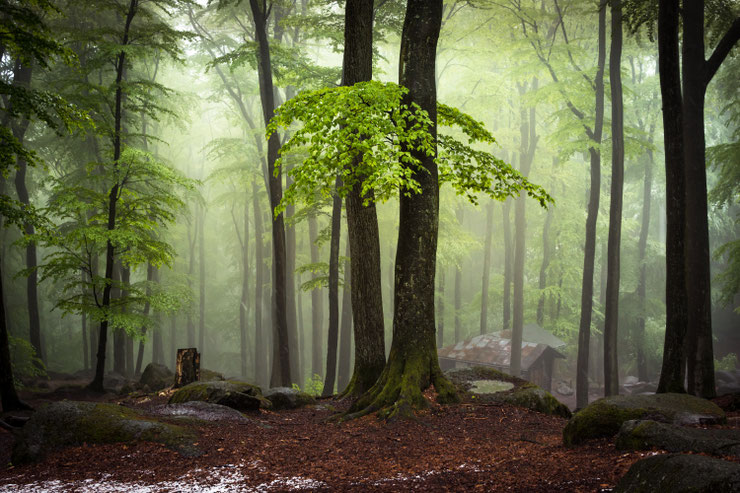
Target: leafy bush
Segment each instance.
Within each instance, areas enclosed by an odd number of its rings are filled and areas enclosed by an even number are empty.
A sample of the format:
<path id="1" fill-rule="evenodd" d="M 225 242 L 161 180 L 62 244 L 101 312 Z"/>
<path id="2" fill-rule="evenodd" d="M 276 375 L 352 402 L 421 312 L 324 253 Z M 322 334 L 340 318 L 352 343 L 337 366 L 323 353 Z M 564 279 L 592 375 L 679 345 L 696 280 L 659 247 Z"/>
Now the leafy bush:
<path id="1" fill-rule="evenodd" d="M 20 379 L 26 377 L 46 376 L 46 369 L 41 359 L 37 356 L 33 347 L 27 340 L 15 337 L 9 335 L 9 346 L 11 357 L 11 362 L 15 384 L 19 388 L 24 387 Z"/>

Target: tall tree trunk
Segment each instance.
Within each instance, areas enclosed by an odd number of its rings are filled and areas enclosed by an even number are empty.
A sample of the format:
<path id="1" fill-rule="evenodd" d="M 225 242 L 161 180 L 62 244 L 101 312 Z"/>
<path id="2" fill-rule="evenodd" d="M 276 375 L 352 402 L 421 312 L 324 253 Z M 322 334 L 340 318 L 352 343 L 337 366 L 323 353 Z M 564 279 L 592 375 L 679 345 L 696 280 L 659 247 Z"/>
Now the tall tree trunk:
<path id="1" fill-rule="evenodd" d="M 171 368 L 175 369 L 176 361 L 177 345 L 176 341 L 177 321 L 177 316 L 173 313 L 170 318 L 170 335 L 169 339 L 170 349 L 170 356 Z"/>
<path id="2" fill-rule="evenodd" d="M 547 271 L 551 260 L 550 231 L 554 215 L 554 208 L 550 207 L 547 211 L 543 227 L 542 240 L 543 256 L 539 274 L 539 282 L 538 286 L 541 292 L 538 302 L 536 317 L 537 324 L 542 328 L 544 325 L 544 314 L 546 297 L 544 291 L 547 286 Z M 557 158 L 553 158 L 553 169 L 557 163 Z"/>
<path id="3" fill-rule="evenodd" d="M 508 199 L 504 202 L 502 209 L 503 217 L 504 245 L 504 265 L 503 288 L 503 306 L 502 310 L 503 324 L 502 330 L 508 330 L 511 326 L 511 294 L 512 272 L 512 253 L 511 230 L 510 212 L 512 200 Z"/>
<path id="4" fill-rule="evenodd" d="M 122 330 L 124 344 L 125 346 L 125 369 L 124 373 L 127 378 L 132 378 L 134 371 L 134 350 L 133 337 L 124 330 Z M 127 288 L 130 284 L 130 269 L 128 266 L 121 269 L 121 275 L 122 287 L 121 296 L 124 300 L 129 297 L 129 292 Z M 128 310 L 126 301 L 122 308 L 122 311 L 127 312 Z"/>
<path id="5" fill-rule="evenodd" d="M 526 198 L 521 196 L 515 200 L 515 228 L 514 251 L 513 290 L 513 318 L 511 342 L 510 374 L 517 377 L 521 375 L 521 351 L 523 335 L 524 315 L 524 262 L 526 254 Z M 530 107 L 528 113 L 524 106 L 522 100 L 526 92 L 526 85 L 517 84 L 520 98 L 520 144 L 519 157 L 520 163 L 519 170 L 522 175 L 527 176 L 531 169 L 538 140 L 535 123 L 535 107 Z M 532 82 L 532 91 L 536 91 L 538 83 L 535 77 Z"/>
<path id="6" fill-rule="evenodd" d="M 244 234 L 242 244 L 242 286 L 239 309 L 240 333 L 240 351 L 241 373 L 242 378 L 246 378 L 248 371 L 248 367 L 247 363 L 248 357 L 248 332 L 247 323 L 248 310 L 249 272 L 250 272 L 249 261 L 249 195 L 245 194 L 245 200 L 243 214 L 243 226 Z"/>
<path id="7" fill-rule="evenodd" d="M 205 325 L 205 305 L 206 287 L 205 278 L 206 274 L 205 263 L 205 243 L 204 234 L 205 212 L 205 206 L 199 205 L 199 220 L 197 224 L 198 229 L 197 233 L 198 237 L 199 265 L 199 312 L 198 345 L 199 351 L 201 355 L 201 365 L 205 365 L 204 360 L 206 360 L 205 335 L 206 330 Z"/>
<path id="8" fill-rule="evenodd" d="M 453 386 L 443 375 L 439 367 L 435 345 L 434 286 L 438 224 L 439 191 L 438 172 L 435 157 L 411 147 L 404 149 L 419 161 L 419 168 L 413 167 L 412 176 L 419 183 L 420 193 L 410 193 L 402 189 L 400 195 L 399 237 L 396 256 L 393 337 L 388 361 L 376 384 L 353 405 L 352 410 L 362 415 L 383 408 L 383 415 L 389 418 L 411 414 L 413 408 L 424 407 L 428 404 L 422 393 L 430 384 L 434 384 L 440 402 L 454 401 L 457 397 Z M 402 104 L 416 104 L 428 113 L 431 121 L 429 130 L 436 139 L 436 95 L 435 72 L 436 45 L 441 25 L 442 0 L 409 0 L 402 33 L 399 69 L 399 83 L 409 89 Z"/>
<path id="9" fill-rule="evenodd" d="M 28 405 L 21 401 L 15 388 L 9 348 L 9 338 L 5 308 L 2 273 L 0 271 L 0 401 L 2 404 L 2 409 L 5 413 L 18 410 L 31 409 Z"/>
<path id="10" fill-rule="evenodd" d="M 44 348 L 42 344 L 39 309 L 37 288 L 38 278 L 36 269 L 37 263 L 37 252 L 35 242 L 28 242 L 25 249 L 26 263 L 29 274 L 26 278 L 26 288 L 29 323 L 29 340 L 37 355 L 42 361 L 46 361 Z M 26 206 L 30 206 L 30 199 L 26 183 L 27 162 L 19 157 L 16 164 L 15 186 L 19 201 Z M 14 72 L 13 84 L 29 89 L 32 76 L 32 66 L 18 63 Z M 24 119 L 17 124 L 12 124 L 12 133 L 17 140 L 22 143 L 29 125 L 28 119 Z M 35 234 L 35 227 L 29 222 L 24 222 L 22 226 L 24 235 L 31 236 Z"/>
<path id="11" fill-rule="evenodd" d="M 344 282 L 342 300 L 339 355 L 337 387 L 340 392 L 343 392 L 351 379 L 350 370 L 352 327 L 351 285 L 351 273 L 349 245 L 349 241 L 347 239 L 345 250 L 345 255 L 346 259 L 344 269 Z"/>
<path id="12" fill-rule="evenodd" d="M 154 325 L 155 329 L 152 335 L 152 362 L 158 364 L 166 364 L 164 353 L 163 335 L 161 331 L 165 330 L 161 324 L 161 315 L 159 311 L 154 312 L 155 321 Z M 160 284 L 160 270 L 155 268 L 153 274 L 153 279 L 155 283 Z"/>
<path id="13" fill-rule="evenodd" d="M 321 375 L 322 371 L 321 367 L 322 363 L 323 347 L 323 322 L 324 318 L 323 309 L 323 300 L 321 296 L 321 290 L 314 288 L 311 292 L 312 318 L 312 352 L 311 379 L 315 375 Z M 320 261 L 319 254 L 319 248 L 316 242 L 318 235 L 318 227 L 316 215 L 311 214 L 308 218 L 308 223 L 311 263 L 315 264 Z M 314 273 L 312 277 L 317 277 Z"/>
<path id="14" fill-rule="evenodd" d="M 454 329 L 455 341 L 456 343 L 460 341 L 462 337 L 461 315 L 462 303 L 462 271 L 461 258 L 460 261 L 455 264 L 455 278 L 454 285 L 455 289 L 454 298 Z M 460 205 L 456 211 L 456 216 L 460 227 L 462 227 L 464 216 L 464 209 Z"/>
<path id="15" fill-rule="evenodd" d="M 290 358 L 291 373 L 295 381 L 303 383 L 303 375 L 301 361 L 301 347 L 298 334 L 298 327 L 296 305 L 296 283 L 295 279 L 296 259 L 296 237 L 295 226 L 286 227 L 286 295 L 287 311 L 286 315 L 287 319 L 289 340 L 291 359 Z M 287 204 L 284 217 L 289 218 L 294 215 L 295 206 L 292 204 Z M 292 183 L 292 179 L 286 175 L 286 188 L 290 187 Z"/>
<path id="16" fill-rule="evenodd" d="M 89 343 L 87 325 L 87 317 L 85 312 L 81 313 L 82 336 L 83 356 L 84 366 L 84 370 L 88 370 L 90 368 L 90 364 Z M 81 274 L 82 286 L 86 285 L 87 274 L 82 269 Z"/>
<path id="17" fill-rule="evenodd" d="M 337 178 L 335 189 L 336 190 L 333 200 L 331 227 L 329 270 L 329 321 L 327 347 L 326 370 L 322 396 L 326 397 L 332 395 L 334 391 L 336 377 L 337 355 L 339 324 L 339 300 L 338 296 L 339 268 L 339 253 L 340 241 L 342 200 L 338 193 L 342 185 L 341 180 Z"/>
<path id="18" fill-rule="evenodd" d="M 196 252 L 195 250 L 197 238 L 199 216 L 196 214 L 195 220 L 196 222 L 194 229 L 188 221 L 187 231 L 189 248 L 189 253 L 188 276 L 187 281 L 189 290 L 192 294 L 192 282 L 194 274 L 195 264 L 195 258 Z M 196 337 L 195 326 L 193 320 L 192 307 L 188 307 L 187 314 L 186 328 L 187 332 L 187 342 L 189 348 L 195 347 L 195 335 Z"/>
<path id="19" fill-rule="evenodd" d="M 119 327 L 114 329 L 113 348 L 113 371 L 122 375 L 126 376 L 126 334 L 124 329 Z M 124 295 L 121 289 L 122 284 L 122 271 L 121 262 L 117 261 L 114 266 L 113 275 L 111 279 L 113 283 L 119 284 L 111 289 L 111 300 L 118 300 L 119 305 Z"/>
<path id="20" fill-rule="evenodd" d="M 608 255 L 604 337 L 604 364 L 605 396 L 618 395 L 619 391 L 618 358 L 618 331 L 621 230 L 623 202 L 624 161 L 623 109 L 621 71 L 622 36 L 622 11 L 621 0 L 611 0 L 611 11 L 610 81 L 612 108 L 611 128 L 612 150 L 612 168 L 609 222 Z"/>
<path id="21" fill-rule="evenodd" d="M 262 211 L 260 207 L 257 180 L 253 178 L 252 185 L 253 209 L 255 233 L 255 343 L 254 351 L 255 373 L 255 382 L 259 385 L 263 385 L 267 384 L 267 342 L 264 336 L 262 308 L 263 306 L 264 276 L 265 268 L 264 264 Z"/>
<path id="22" fill-rule="evenodd" d="M 375 384 L 385 365 L 384 318 L 383 314 L 379 231 L 372 191 L 363 196 L 361 186 L 362 177 L 358 177 L 358 182 L 352 185 L 346 198 L 346 205 L 351 268 L 353 280 L 351 291 L 355 345 L 355 352 L 353 376 L 345 391 L 345 396 L 360 396 Z M 372 80 L 373 0 L 347 0 L 345 10 L 345 47 L 344 51 L 342 85 L 351 86 L 359 82 Z M 366 198 L 370 199 L 367 207 L 362 203 Z"/>
<path id="23" fill-rule="evenodd" d="M 635 338 L 637 361 L 638 377 L 640 381 L 649 381 L 645 348 L 645 320 L 647 281 L 646 257 L 647 241 L 649 233 L 651 206 L 653 171 L 653 151 L 648 147 L 647 154 L 647 161 L 645 167 L 645 175 L 643 187 L 642 221 L 638 245 L 639 278 L 637 289 L 639 308 Z M 652 126 L 649 134 L 652 136 Z"/>
<path id="24" fill-rule="evenodd" d="M 590 189 L 586 225 L 584 252 L 584 260 L 578 345 L 578 351 L 576 375 L 576 408 L 584 408 L 588 403 L 588 369 L 591 323 L 593 304 L 593 285 L 596 238 L 596 227 L 599 205 L 601 182 L 600 166 L 601 166 L 600 148 L 602 137 L 604 109 L 604 83 L 603 79 L 606 55 L 605 51 L 606 13 L 605 2 L 601 2 L 599 10 L 598 45 L 598 52 L 597 71 L 594 83 L 595 87 L 595 119 L 593 131 L 589 132 L 593 145 L 589 147 L 590 167 Z"/>
<path id="25" fill-rule="evenodd" d="M 126 50 L 124 49 L 117 55 L 116 64 L 115 99 L 114 105 L 113 158 L 113 169 L 117 170 L 119 166 L 122 150 L 123 96 L 123 83 L 126 60 Z M 105 354 L 107 343 L 107 336 L 108 320 L 106 316 L 101 320 L 98 343 L 96 370 L 93 381 L 89 385 L 90 389 L 97 392 L 104 392 L 103 382 L 105 367 Z M 115 258 L 115 249 L 112 242 L 109 238 L 106 243 L 106 259 L 105 276 L 106 282 L 103 292 L 101 307 L 104 312 L 109 310 L 110 306 L 111 282 Z M 120 185 L 117 180 L 111 188 L 108 194 L 107 227 L 108 232 L 115 230 L 116 224 L 116 210 L 120 192 Z M 138 8 L 138 0 L 130 0 L 124 25 L 121 46 L 127 46 L 129 42 L 129 35 L 132 22 Z"/>
<path id="26" fill-rule="evenodd" d="M 482 278 L 481 295 L 480 333 L 481 334 L 488 332 L 488 295 L 490 278 L 491 256 L 492 235 L 493 227 L 493 214 L 494 210 L 493 201 L 490 201 L 486 208 L 486 228 L 484 244 L 484 257 Z"/>
<path id="27" fill-rule="evenodd" d="M 275 338 L 274 345 L 276 346 L 277 364 L 273 364 L 273 372 L 270 382 L 272 386 L 290 386 L 292 380 L 290 372 L 290 354 L 287 315 L 286 270 L 286 245 L 283 213 L 274 215 L 282 197 L 282 172 L 275 168 L 280 146 L 278 133 L 273 133 L 268 140 L 268 170 L 272 219 L 273 270 L 272 297 L 272 321 Z M 269 43 L 267 37 L 267 17 L 269 13 L 266 1 L 249 0 L 255 26 L 255 36 L 258 46 L 258 71 L 261 100 L 265 125 L 268 125 L 273 116 L 275 107 L 274 91 Z"/>
<path id="28" fill-rule="evenodd" d="M 679 63 L 679 0 L 659 0 L 658 30 L 659 72 L 661 89 L 664 132 L 666 193 L 666 329 L 661 374 L 657 392 L 685 392 L 684 383 L 685 378 L 684 347 L 687 328 L 687 297 L 684 259 L 685 255 L 685 187 L 684 164 L 683 119 Z"/>

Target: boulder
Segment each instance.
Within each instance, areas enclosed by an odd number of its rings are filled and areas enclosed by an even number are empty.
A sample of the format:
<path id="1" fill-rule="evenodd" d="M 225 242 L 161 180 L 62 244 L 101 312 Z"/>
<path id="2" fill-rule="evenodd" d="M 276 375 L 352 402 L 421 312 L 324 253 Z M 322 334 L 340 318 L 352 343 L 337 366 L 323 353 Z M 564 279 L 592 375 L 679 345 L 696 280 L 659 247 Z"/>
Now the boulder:
<path id="1" fill-rule="evenodd" d="M 569 409 L 548 392 L 538 386 L 527 381 L 487 367 L 474 367 L 449 370 L 444 374 L 462 391 L 469 394 L 472 400 L 480 402 L 490 402 L 505 403 L 547 414 L 569 418 L 571 414 Z M 481 392 L 486 386 L 481 384 L 482 381 L 491 381 L 492 392 Z M 496 389 L 496 382 L 501 383 L 501 390 Z"/>
<path id="2" fill-rule="evenodd" d="M 137 440 L 158 442 L 187 456 L 196 456 L 202 453 L 194 444 L 198 438 L 193 432 L 181 427 L 145 418 L 135 410 L 115 404 L 73 401 L 59 401 L 47 405 L 34 413 L 18 435 L 12 453 L 11 459 L 14 464 L 30 462 L 41 460 L 47 452 L 69 446 L 78 446 L 84 443 L 95 444 L 129 442 Z"/>
<path id="3" fill-rule="evenodd" d="M 142 387 L 148 386 L 151 391 L 157 391 L 173 385 L 174 379 L 174 373 L 164 365 L 155 363 L 150 363 L 145 368 L 140 378 L 139 383 Z"/>
<path id="4" fill-rule="evenodd" d="M 105 389 L 120 394 L 124 388 L 124 387 L 129 386 L 132 382 L 128 380 L 125 376 L 119 373 L 115 372 L 109 372 L 104 375 L 103 385 Z"/>
<path id="5" fill-rule="evenodd" d="M 649 457 L 634 463 L 614 489 L 614 493 L 647 493 L 660 492 L 683 493 L 728 493 L 740 491 L 740 464 L 699 455 L 668 454 Z"/>
<path id="6" fill-rule="evenodd" d="M 259 387 L 248 383 L 232 380 L 226 381 L 200 381 L 191 383 L 179 389 L 170 397 L 168 404 L 175 404 L 195 401 L 199 401 L 226 406 L 241 411 L 256 411 L 261 408 L 267 408 L 271 407 L 270 401 L 266 400 L 262 395 Z"/>
<path id="7" fill-rule="evenodd" d="M 215 421 L 248 422 L 248 419 L 240 412 L 233 408 L 222 405 L 199 401 L 191 401 L 189 402 L 174 404 L 168 404 L 155 409 L 153 413 L 158 415 L 176 417 L 185 417 L 194 418 L 206 421 Z"/>
<path id="8" fill-rule="evenodd" d="M 631 420 L 624 422 L 616 438 L 616 448 L 624 450 L 645 450 L 653 448 L 657 448 L 672 452 L 694 452 L 726 456 L 730 455 L 740 457 L 740 429 L 706 429 L 686 427 L 658 422 L 651 420 Z"/>
<path id="9" fill-rule="evenodd" d="M 563 431 L 563 440 L 565 445 L 575 445 L 587 439 L 615 436 L 625 421 L 645 419 L 677 424 L 718 423 L 726 421 L 725 413 L 716 405 L 710 401 L 686 394 L 669 394 L 615 396 L 599 399 L 575 414 L 569 421 Z"/>
<path id="10" fill-rule="evenodd" d="M 273 409 L 277 410 L 290 409 L 294 409 L 310 405 L 316 404 L 316 400 L 312 396 L 305 392 L 296 389 L 285 387 L 275 387 L 267 390 L 264 395 L 272 404 Z"/>

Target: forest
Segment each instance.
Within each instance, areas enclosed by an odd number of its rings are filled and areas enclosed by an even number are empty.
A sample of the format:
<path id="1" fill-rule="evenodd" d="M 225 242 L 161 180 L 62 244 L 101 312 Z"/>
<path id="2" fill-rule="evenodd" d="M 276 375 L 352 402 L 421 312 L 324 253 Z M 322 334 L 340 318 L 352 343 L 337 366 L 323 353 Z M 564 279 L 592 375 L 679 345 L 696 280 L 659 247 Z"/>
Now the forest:
<path id="1" fill-rule="evenodd" d="M 740 3 L 730 0 L 0 0 L 0 491 L 502 491 L 740 491 L 740 83 Z"/>

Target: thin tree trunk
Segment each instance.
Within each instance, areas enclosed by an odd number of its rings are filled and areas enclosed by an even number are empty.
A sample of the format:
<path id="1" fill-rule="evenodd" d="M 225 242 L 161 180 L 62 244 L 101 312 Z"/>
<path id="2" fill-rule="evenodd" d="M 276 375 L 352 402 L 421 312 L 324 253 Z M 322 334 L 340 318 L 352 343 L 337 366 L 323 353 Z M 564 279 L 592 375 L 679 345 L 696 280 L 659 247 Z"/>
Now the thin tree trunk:
<path id="1" fill-rule="evenodd" d="M 155 329 L 152 335 L 152 362 L 158 364 L 165 364 L 163 337 L 162 332 L 164 329 L 161 324 L 161 315 L 159 311 L 154 311 L 155 321 Z M 158 284 L 160 283 L 160 270 L 155 268 L 153 273 L 154 277 L 154 282 Z"/>
<path id="2" fill-rule="evenodd" d="M 81 316 L 82 334 L 83 357 L 84 365 L 84 370 L 88 370 L 90 367 L 89 341 L 88 337 L 87 324 L 87 317 L 85 312 L 82 312 Z M 83 269 L 81 272 L 81 278 L 83 286 L 86 284 L 87 277 Z"/>
<path id="3" fill-rule="evenodd" d="M 242 249 L 242 286 L 239 310 L 240 332 L 240 351 L 241 373 L 242 378 L 246 378 L 248 370 L 247 360 L 248 360 L 248 342 L 247 324 L 248 308 L 249 274 L 250 270 L 249 265 L 249 196 L 245 193 L 244 213 L 243 222 L 244 237 L 241 245 Z"/>
<path id="4" fill-rule="evenodd" d="M 601 167 L 600 146 L 602 138 L 604 106 L 604 84 L 603 80 L 605 59 L 606 6 L 602 1 L 599 11 L 598 44 L 598 52 L 597 71 L 595 81 L 595 117 L 594 128 L 590 135 L 593 145 L 589 147 L 590 165 L 590 189 L 586 225 L 584 252 L 584 260 L 578 345 L 578 354 L 576 376 L 576 408 L 584 408 L 588 403 L 588 366 L 592 311 L 593 307 L 593 284 L 596 237 L 596 227 L 599 205 L 601 182 L 600 165 Z"/>
<path id="5" fill-rule="evenodd" d="M 338 178 L 335 187 L 336 192 L 333 199 L 330 248 L 329 271 L 329 321 L 325 378 L 322 396 L 326 397 L 332 395 L 334 391 L 336 376 L 337 352 L 339 325 L 338 273 L 339 269 L 339 255 L 341 224 L 342 198 L 338 195 L 342 184 Z"/>
<path id="6" fill-rule="evenodd" d="M 462 296 L 461 292 L 462 288 L 462 267 L 459 261 L 455 266 L 455 279 L 454 284 L 455 288 L 454 299 L 454 329 L 455 341 L 456 343 L 460 341 L 462 337 L 461 315 L 462 303 Z M 460 205 L 456 211 L 456 216 L 460 227 L 462 227 L 464 216 L 464 209 Z"/>
<path id="7" fill-rule="evenodd" d="M 345 250 L 345 257 L 347 257 L 344 268 L 344 282 L 342 300 L 342 306 L 340 332 L 340 339 L 337 387 L 341 393 L 346 388 L 351 378 L 350 371 L 352 327 L 351 284 L 351 273 L 349 245 L 349 241 L 347 239 Z"/>
<path id="8" fill-rule="evenodd" d="M 172 368 L 174 368 L 176 363 L 176 357 L 177 349 L 176 340 L 177 318 L 175 314 L 173 313 L 170 320 L 171 321 L 170 330 L 170 353 Z"/>
<path id="9" fill-rule="evenodd" d="M 273 364 L 273 372 L 270 382 L 272 386 L 291 386 L 289 334 L 287 317 L 286 268 L 286 241 L 283 214 L 274 215 L 282 197 L 282 175 L 280 169 L 275 168 L 280 146 L 278 134 L 274 132 L 268 140 L 268 169 L 270 200 L 272 215 L 273 275 L 272 292 L 272 316 L 273 332 L 276 338 L 274 345 L 277 349 L 274 353 L 277 357 L 277 364 Z M 267 37 L 267 17 L 269 13 L 266 1 L 249 0 L 255 27 L 255 36 L 258 46 L 258 71 L 261 100 L 265 125 L 268 125 L 274 114 L 275 102 L 269 43 Z"/>
<path id="10" fill-rule="evenodd" d="M 312 354 L 311 377 L 322 374 L 323 335 L 323 300 L 320 289 L 314 288 L 311 292 L 312 318 Z M 319 262 L 319 249 L 316 243 L 318 236 L 318 230 L 317 219 L 315 215 L 311 214 L 308 218 L 308 223 L 311 263 L 315 264 Z M 312 275 L 315 279 L 315 274 Z"/>
<path id="11" fill-rule="evenodd" d="M 519 378 L 521 372 L 521 351 L 523 335 L 524 313 L 524 263 L 526 252 L 526 197 L 520 196 L 515 202 L 515 228 L 514 251 L 513 290 L 513 318 L 511 342 L 510 374 Z M 519 170 L 522 175 L 527 176 L 531 169 L 538 140 L 535 124 L 535 108 L 531 107 L 528 113 L 521 102 L 526 90 L 526 85 L 517 84 L 520 98 L 520 146 L 519 157 L 520 163 Z M 536 91 L 538 83 L 535 77 L 532 82 L 532 91 Z"/>
<path id="12" fill-rule="evenodd" d="M 490 201 L 486 208 L 486 230 L 484 244 L 484 257 L 482 278 L 481 295 L 480 333 L 481 334 L 488 332 L 488 296 L 490 277 L 491 255 L 491 251 L 493 224 L 493 214 L 494 210 L 493 201 Z"/>
<path id="13" fill-rule="evenodd" d="M 255 355 L 254 359 L 255 365 L 255 380 L 258 385 L 264 385 L 268 382 L 267 374 L 267 344 L 264 336 L 262 306 L 263 307 L 264 276 L 265 268 L 264 264 L 263 241 L 263 233 L 262 211 L 260 206 L 257 181 L 253 179 L 252 184 L 253 210 L 255 233 L 255 308 L 254 312 L 255 316 Z"/>
<path id="14" fill-rule="evenodd" d="M 188 236 L 189 252 L 188 277 L 187 281 L 189 290 L 192 294 L 192 281 L 194 273 L 195 263 L 195 247 L 197 236 L 198 225 L 197 224 L 199 216 L 196 215 L 195 233 L 189 221 L 188 223 L 187 232 Z M 186 331 L 187 329 L 187 339 L 188 347 L 191 348 L 195 346 L 195 329 L 192 312 L 192 307 L 188 307 L 187 314 Z"/>
<path id="15" fill-rule="evenodd" d="M 6 413 L 11 411 L 29 409 L 31 408 L 20 399 L 15 388 L 9 348 L 9 339 L 5 309 L 5 301 L 3 287 L 2 273 L 0 271 L 0 400 L 2 404 L 2 410 Z"/>
<path id="16" fill-rule="evenodd" d="M 687 297 L 684 259 L 685 255 L 685 187 L 684 164 L 683 119 L 679 62 L 679 0 L 659 0 L 658 30 L 659 72 L 661 89 L 664 132 L 666 196 L 666 329 L 661 373 L 657 393 L 685 392 L 685 350 L 684 346 L 687 329 Z"/>
<path id="17" fill-rule="evenodd" d="M 645 175 L 643 189 L 642 223 L 638 243 L 638 253 L 639 275 L 637 290 L 639 309 L 635 338 L 635 342 L 637 358 L 638 377 L 640 381 L 648 381 L 649 378 L 648 373 L 646 356 L 644 347 L 645 343 L 645 320 L 647 283 L 646 258 L 647 241 L 649 233 L 651 206 L 653 171 L 653 155 L 652 151 L 649 147 L 647 151 L 648 157 L 645 167 Z M 652 135 L 652 127 L 649 135 Z"/>
<path id="18" fill-rule="evenodd" d="M 125 330 L 119 327 L 114 329 L 113 348 L 113 371 L 122 375 L 126 375 L 126 337 Z M 113 283 L 119 284 L 111 289 L 111 300 L 119 300 L 118 303 L 121 303 L 120 299 L 124 297 L 120 287 L 122 284 L 122 269 L 120 261 L 117 261 L 114 266 L 113 275 L 111 279 Z"/>
<path id="19" fill-rule="evenodd" d="M 125 374 L 126 378 L 132 378 L 134 371 L 134 350 L 133 337 L 124 330 L 122 330 L 124 345 L 125 343 Z M 126 287 L 130 286 L 130 268 L 126 267 L 121 270 L 122 287 Z M 129 291 L 126 289 L 122 289 L 121 296 L 124 300 L 129 297 Z M 127 312 L 128 308 L 127 307 L 128 303 L 125 301 L 121 311 Z"/>
<path id="20" fill-rule="evenodd" d="M 204 360 L 206 360 L 205 335 L 206 330 L 205 325 L 205 320 L 206 286 L 205 280 L 206 276 L 205 261 L 205 240 L 204 235 L 205 209 L 203 205 L 199 205 L 199 219 L 197 225 L 198 244 L 199 258 L 198 262 L 199 266 L 199 315 L 198 346 L 201 357 L 201 365 L 205 365 Z"/>
<path id="21" fill-rule="evenodd" d="M 363 196 L 361 188 L 362 176 L 352 187 L 346 198 L 346 205 L 351 268 L 353 280 L 351 291 L 355 345 L 355 352 L 353 376 L 345 391 L 345 395 L 357 397 L 367 391 L 377 380 L 385 365 L 384 318 L 382 300 L 380 245 L 376 210 L 371 190 Z M 347 0 L 345 10 L 345 47 L 344 51 L 342 85 L 349 86 L 372 79 L 373 0 Z M 363 205 L 364 199 L 369 199 L 369 205 Z"/>
<path id="22" fill-rule="evenodd" d="M 622 13 L 621 0 L 612 0 L 611 7 L 610 81 L 612 108 L 611 128 L 612 140 L 612 170 L 609 224 L 608 255 L 604 337 L 604 364 L 605 396 L 618 395 L 619 391 L 618 358 L 618 331 L 621 230 L 623 201 L 624 165 L 623 104 L 622 97 L 621 64 L 622 42 Z"/>
<path id="23" fill-rule="evenodd" d="M 508 330 L 511 326 L 511 301 L 512 263 L 512 253 L 511 230 L 510 214 L 511 200 L 507 199 L 504 203 L 502 208 L 503 218 L 504 242 L 504 265 L 503 288 L 503 306 L 502 310 L 503 324 L 502 330 Z"/>
<path id="24" fill-rule="evenodd" d="M 541 292 L 538 302 L 536 317 L 537 324 L 542 328 L 544 325 L 544 317 L 546 297 L 544 291 L 547 286 L 547 271 L 551 260 L 550 231 L 554 215 L 554 207 L 549 207 L 547 212 L 543 227 L 542 240 L 543 256 L 539 274 L 539 282 L 538 286 Z M 553 170 L 557 165 L 557 157 L 553 157 Z"/>

